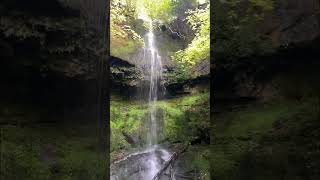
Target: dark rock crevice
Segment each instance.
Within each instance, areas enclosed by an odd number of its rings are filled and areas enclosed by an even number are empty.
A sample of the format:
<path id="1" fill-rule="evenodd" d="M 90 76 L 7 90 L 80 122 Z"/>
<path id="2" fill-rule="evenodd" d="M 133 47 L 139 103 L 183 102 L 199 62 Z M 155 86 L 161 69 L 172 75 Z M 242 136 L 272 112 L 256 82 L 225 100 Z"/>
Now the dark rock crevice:
<path id="1" fill-rule="evenodd" d="M 53 119 L 56 121 L 78 121 L 83 120 L 87 121 L 96 116 L 97 96 L 98 88 L 96 80 L 96 75 L 99 55 L 98 48 L 101 44 L 99 34 L 96 30 L 86 26 L 87 20 L 82 17 L 80 10 L 72 9 L 63 4 L 57 0 L 40 1 L 36 0 L 28 1 L 14 0 L 0 2 L 1 23 L 0 34 L 0 76 L 1 90 L 0 88 L 1 105 L 6 106 L 13 111 L 16 106 L 29 107 L 28 110 L 20 110 L 24 113 L 31 113 L 36 114 L 32 121 L 50 121 Z"/>
<path id="2" fill-rule="evenodd" d="M 213 85 L 215 89 L 215 98 L 220 99 L 224 97 L 235 97 L 242 98 L 246 97 L 259 99 L 270 98 L 266 93 L 279 93 L 278 87 L 274 87 L 275 80 L 283 78 L 292 81 L 287 78 L 294 77 L 306 78 L 309 80 L 316 79 L 317 75 L 317 68 L 320 67 L 319 55 L 319 39 L 313 40 L 315 41 L 300 44 L 286 48 L 280 48 L 276 53 L 264 56 L 250 57 L 243 59 L 239 59 L 237 64 L 236 64 L 231 67 L 222 65 L 223 63 L 216 61 L 217 65 L 213 75 Z M 284 85 L 284 82 L 276 82 L 279 86 Z M 268 94 L 271 96 L 280 95 L 278 94 Z M 317 83 L 313 83 L 314 86 Z"/>

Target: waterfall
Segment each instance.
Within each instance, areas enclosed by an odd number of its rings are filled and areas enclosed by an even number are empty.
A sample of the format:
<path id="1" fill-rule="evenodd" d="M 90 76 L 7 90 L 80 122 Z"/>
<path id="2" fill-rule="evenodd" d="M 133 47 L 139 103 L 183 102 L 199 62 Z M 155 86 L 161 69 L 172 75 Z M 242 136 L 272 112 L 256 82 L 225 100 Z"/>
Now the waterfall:
<path id="1" fill-rule="evenodd" d="M 158 99 L 159 94 L 164 93 L 164 89 L 162 85 L 161 86 L 162 74 L 162 70 L 163 72 L 161 57 L 155 45 L 155 38 L 153 32 L 152 21 L 150 21 L 149 27 L 149 31 L 146 36 L 145 38 L 147 43 L 146 42 L 146 47 L 144 49 L 144 58 L 143 62 L 146 63 L 149 70 L 145 72 L 145 79 L 149 79 L 148 95 L 149 93 L 148 100 L 148 105 L 150 110 L 149 125 L 148 140 L 148 144 L 149 146 L 154 145 L 157 143 L 158 139 L 158 134 L 160 134 L 157 119 L 157 113 L 156 102 Z"/>
<path id="2" fill-rule="evenodd" d="M 146 79 L 149 79 L 148 101 L 148 105 L 150 110 L 149 117 L 149 130 L 147 133 L 148 143 L 149 147 L 158 143 L 158 136 L 161 132 L 158 126 L 159 119 L 157 117 L 157 111 L 156 102 L 160 93 L 163 88 L 161 88 L 162 72 L 163 71 L 161 57 L 155 45 L 155 38 L 153 32 L 153 24 L 150 19 L 149 26 L 149 31 L 146 36 L 146 46 L 144 50 L 144 56 L 144 60 L 148 65 L 149 71 L 145 74 Z M 158 171 L 161 167 L 160 163 L 159 163 L 155 153 L 152 153 L 151 157 L 147 161 L 150 167 L 149 171 L 146 175 L 145 179 L 151 179 Z"/>
<path id="3" fill-rule="evenodd" d="M 163 75 L 162 58 L 156 46 L 156 40 L 153 31 L 153 24 L 151 20 L 149 22 L 149 32 L 144 36 L 145 46 L 139 54 L 137 58 L 143 76 L 143 82 L 140 91 L 140 97 L 143 103 L 148 107 L 148 111 L 145 122 L 143 124 L 144 130 L 141 135 L 146 138 L 145 146 L 146 150 L 140 150 L 139 152 L 131 154 L 122 161 L 116 163 L 112 169 L 111 178 L 113 180 L 120 180 L 124 179 L 133 180 L 151 180 L 159 171 L 162 167 L 164 163 L 170 159 L 171 154 L 165 149 L 158 144 L 163 130 L 163 118 L 158 111 L 157 102 L 161 96 L 165 94 L 165 89 L 161 82 L 163 79 Z"/>

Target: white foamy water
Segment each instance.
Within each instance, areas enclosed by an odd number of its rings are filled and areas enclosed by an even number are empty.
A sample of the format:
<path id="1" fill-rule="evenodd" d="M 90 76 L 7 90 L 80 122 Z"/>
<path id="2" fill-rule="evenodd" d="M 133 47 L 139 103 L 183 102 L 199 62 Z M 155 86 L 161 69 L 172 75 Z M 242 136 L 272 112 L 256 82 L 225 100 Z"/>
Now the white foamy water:
<path id="1" fill-rule="evenodd" d="M 166 161 L 170 160 L 171 154 L 166 149 L 158 147 L 157 144 L 159 140 L 159 135 L 162 134 L 162 126 L 160 125 L 163 120 L 158 117 L 156 103 L 160 94 L 164 94 L 165 88 L 161 84 L 163 77 L 162 59 L 155 44 L 155 37 L 152 28 L 152 21 L 150 21 L 150 25 L 149 32 L 145 36 L 145 45 L 143 52 L 139 58 L 142 69 L 141 69 L 144 79 L 147 83 L 145 87 L 146 90 L 142 91 L 143 95 L 141 97 L 143 101 L 148 101 L 149 111 L 146 123 L 146 130 L 143 135 L 146 137 L 147 149 L 139 152 L 133 153 L 114 163 L 111 169 L 111 180 L 152 180 L 155 175 L 160 171 Z"/>

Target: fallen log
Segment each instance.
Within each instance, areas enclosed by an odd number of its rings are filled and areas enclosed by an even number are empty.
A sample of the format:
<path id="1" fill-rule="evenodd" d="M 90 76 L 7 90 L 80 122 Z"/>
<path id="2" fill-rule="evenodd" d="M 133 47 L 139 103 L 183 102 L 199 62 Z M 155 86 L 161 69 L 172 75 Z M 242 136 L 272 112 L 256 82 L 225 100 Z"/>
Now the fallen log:
<path id="1" fill-rule="evenodd" d="M 171 164 L 183 153 L 187 150 L 188 146 L 187 144 L 186 146 L 179 151 L 174 153 L 173 154 L 170 158 L 163 166 L 156 174 L 152 179 L 153 180 L 159 180 L 160 177 L 166 170 L 170 165 Z"/>

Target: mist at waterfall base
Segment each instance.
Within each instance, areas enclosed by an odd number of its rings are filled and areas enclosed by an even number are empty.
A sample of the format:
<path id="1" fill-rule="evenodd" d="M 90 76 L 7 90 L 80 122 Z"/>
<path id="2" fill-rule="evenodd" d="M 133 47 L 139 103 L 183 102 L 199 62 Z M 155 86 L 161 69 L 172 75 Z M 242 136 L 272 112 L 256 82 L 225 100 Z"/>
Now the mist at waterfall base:
<path id="1" fill-rule="evenodd" d="M 139 97 L 143 103 L 148 103 L 149 111 L 147 114 L 147 120 L 144 129 L 146 129 L 142 136 L 145 136 L 146 141 L 145 148 L 135 153 L 133 153 L 115 163 L 116 168 L 111 168 L 111 180 L 152 180 L 161 169 L 165 163 L 170 159 L 171 153 L 162 146 L 157 145 L 163 132 L 163 124 L 164 120 L 162 116 L 158 114 L 158 110 L 156 106 L 156 102 L 160 96 L 165 95 L 165 88 L 161 83 L 163 78 L 162 74 L 163 70 L 161 57 L 155 45 L 155 38 L 152 29 L 152 21 L 150 21 L 150 26 L 149 31 L 145 36 L 145 46 L 139 56 L 140 61 L 139 62 L 144 81 L 141 86 L 140 89 Z"/>

